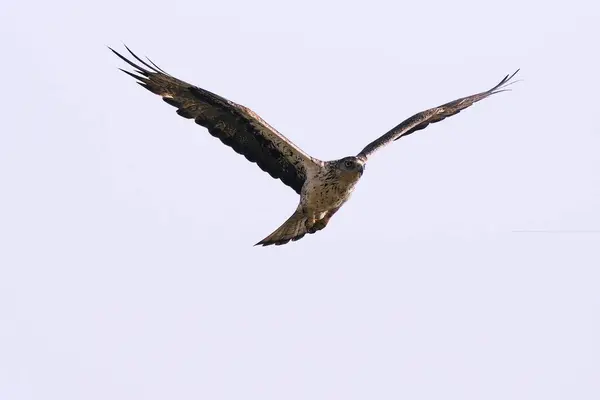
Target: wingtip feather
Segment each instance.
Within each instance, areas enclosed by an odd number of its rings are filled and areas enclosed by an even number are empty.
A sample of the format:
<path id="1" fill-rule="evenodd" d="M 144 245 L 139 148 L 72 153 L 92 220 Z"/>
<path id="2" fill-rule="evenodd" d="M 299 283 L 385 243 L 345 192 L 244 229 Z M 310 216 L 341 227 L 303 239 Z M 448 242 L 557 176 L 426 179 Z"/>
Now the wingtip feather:
<path id="1" fill-rule="evenodd" d="M 124 44 L 124 46 L 131 55 L 137 60 L 152 71 L 156 73 L 161 73 L 161 71 L 160 71 L 151 65 L 147 63 L 130 50 L 129 47 Z"/>
<path id="2" fill-rule="evenodd" d="M 119 70 L 136 79 L 143 82 L 147 82 L 148 80 L 148 79 L 142 76 L 137 75 L 121 68 L 118 68 Z"/>

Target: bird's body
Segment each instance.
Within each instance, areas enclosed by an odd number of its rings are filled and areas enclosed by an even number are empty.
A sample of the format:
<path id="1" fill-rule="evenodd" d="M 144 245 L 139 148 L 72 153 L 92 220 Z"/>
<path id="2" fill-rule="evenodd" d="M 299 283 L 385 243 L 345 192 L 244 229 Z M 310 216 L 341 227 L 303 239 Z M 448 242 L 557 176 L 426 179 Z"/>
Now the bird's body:
<path id="1" fill-rule="evenodd" d="M 362 175 L 369 156 L 382 147 L 396 140 L 452 115 L 493 94 L 504 91 L 509 81 L 516 73 L 505 77 L 498 85 L 487 91 L 470 96 L 415 114 L 367 146 L 357 155 L 331 161 L 322 161 L 308 155 L 263 120 L 250 109 L 210 92 L 177 79 L 166 73 L 149 60 L 150 64 L 142 60 L 128 49 L 132 56 L 147 68 L 137 65 L 111 49 L 118 56 L 136 69 L 138 75 L 122 70 L 137 79 L 141 86 L 161 96 L 165 102 L 177 108 L 177 113 L 185 118 L 194 119 L 196 123 L 205 127 L 216 137 L 268 173 L 293 189 L 300 195 L 300 201 L 293 215 L 270 235 L 256 245 L 279 245 L 294 241 L 325 228 L 330 219 L 349 198 Z"/>
<path id="2" fill-rule="evenodd" d="M 308 233 L 314 233 L 324 228 L 335 213 L 350 197 L 364 170 L 364 162 L 354 157 L 348 157 L 341 160 L 323 162 L 319 168 L 309 170 L 306 181 L 303 186 L 300 195 L 300 201 L 294 214 L 277 230 L 257 244 L 261 245 L 276 244 L 283 244 L 292 241 L 298 240 Z M 352 164 L 351 168 L 346 168 L 345 163 Z"/>

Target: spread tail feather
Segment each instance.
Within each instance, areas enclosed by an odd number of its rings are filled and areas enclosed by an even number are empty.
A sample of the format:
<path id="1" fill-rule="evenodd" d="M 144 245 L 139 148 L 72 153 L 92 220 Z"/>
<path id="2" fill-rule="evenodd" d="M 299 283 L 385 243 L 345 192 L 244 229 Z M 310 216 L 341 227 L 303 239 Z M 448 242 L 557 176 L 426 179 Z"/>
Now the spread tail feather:
<path id="1" fill-rule="evenodd" d="M 288 243 L 290 240 L 295 241 L 300 239 L 307 234 L 306 225 L 306 217 L 302 211 L 299 209 L 276 230 L 264 239 L 259 242 L 254 246 L 259 245 L 265 246 L 272 245 L 282 245 Z"/>

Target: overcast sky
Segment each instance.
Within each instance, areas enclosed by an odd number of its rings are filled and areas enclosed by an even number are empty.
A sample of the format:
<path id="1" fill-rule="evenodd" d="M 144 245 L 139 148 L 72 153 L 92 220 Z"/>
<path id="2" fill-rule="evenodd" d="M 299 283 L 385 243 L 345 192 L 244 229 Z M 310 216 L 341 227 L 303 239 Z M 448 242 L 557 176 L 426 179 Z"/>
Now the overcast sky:
<path id="1" fill-rule="evenodd" d="M 324 399 L 511 400 L 599 399 L 600 395 L 600 127 L 598 120 L 600 7 L 592 1 L 506 1 L 495 4 L 471 0 L 412 2 L 301 1 L 289 6 L 280 1 L 118 1 L 87 2 L 7 0 L 0 7 L 0 37 L 2 84 L 0 134 L 0 400 Z M 124 42 L 174 75 L 250 107 L 311 155 L 326 160 L 356 154 L 363 146 L 414 113 L 493 86 L 505 75 L 521 68 L 514 90 L 483 101 L 456 116 L 394 143 L 373 157 L 351 200 L 335 215 L 327 229 L 286 246 L 261 248 L 251 246 L 274 230 L 293 212 L 299 199 L 291 189 L 274 180 L 116 69 L 125 66 L 105 46 L 121 49 Z"/>

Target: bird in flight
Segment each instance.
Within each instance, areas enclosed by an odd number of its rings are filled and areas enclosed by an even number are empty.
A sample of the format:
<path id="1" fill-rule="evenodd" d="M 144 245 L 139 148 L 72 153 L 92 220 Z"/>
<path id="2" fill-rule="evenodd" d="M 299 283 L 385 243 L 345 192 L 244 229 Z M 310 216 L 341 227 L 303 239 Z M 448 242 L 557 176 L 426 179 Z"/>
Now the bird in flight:
<path id="1" fill-rule="evenodd" d="M 139 65 L 109 47 L 113 53 L 134 68 L 134 73 L 121 69 L 125 73 L 136 79 L 139 84 L 151 92 L 160 96 L 167 103 L 177 108 L 176 113 L 206 128 L 210 134 L 258 166 L 274 178 L 280 180 L 300 195 L 300 201 L 294 213 L 275 231 L 256 244 L 264 246 L 285 244 L 324 229 L 332 217 L 349 198 L 362 175 L 369 157 L 384 146 L 453 115 L 494 94 L 506 91 L 517 71 L 504 77 L 499 83 L 489 90 L 458 99 L 442 105 L 415 114 L 369 144 L 356 155 L 330 161 L 322 161 L 309 155 L 272 127 L 250 109 L 211 92 L 178 79 L 165 72 L 149 59 L 145 62 L 125 46 L 127 50 Z"/>

